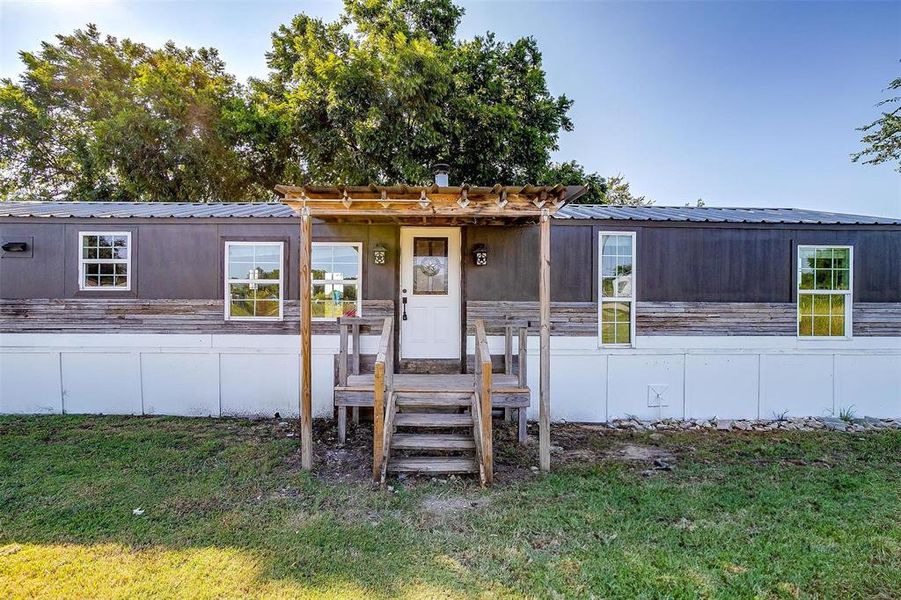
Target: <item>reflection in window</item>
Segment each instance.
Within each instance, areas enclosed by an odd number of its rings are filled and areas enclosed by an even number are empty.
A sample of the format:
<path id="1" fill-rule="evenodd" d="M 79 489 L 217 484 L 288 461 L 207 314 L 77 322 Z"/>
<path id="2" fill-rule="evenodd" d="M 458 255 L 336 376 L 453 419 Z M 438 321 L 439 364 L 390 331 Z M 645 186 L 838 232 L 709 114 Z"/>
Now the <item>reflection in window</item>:
<path id="1" fill-rule="evenodd" d="M 226 317 L 230 319 L 281 319 L 283 314 L 283 242 L 226 242 Z"/>
<path id="2" fill-rule="evenodd" d="M 851 333 L 852 283 L 852 247 L 798 246 L 798 335 L 802 337 L 849 337 Z"/>
<path id="3" fill-rule="evenodd" d="M 361 277 L 362 244 L 355 242 L 315 243 L 313 244 L 312 265 L 312 317 L 320 319 L 334 319 L 342 317 L 360 316 L 360 299 L 359 288 Z"/>
<path id="4" fill-rule="evenodd" d="M 413 237 L 413 295 L 448 295 L 448 239 L 444 237 L 433 238 Z"/>
<path id="5" fill-rule="evenodd" d="M 126 291 L 130 289 L 130 232 L 79 232 L 79 239 L 80 254 L 79 259 L 79 286 L 81 290 L 103 289 L 105 288 Z"/>
<path id="6" fill-rule="evenodd" d="M 633 277 L 634 255 L 634 233 L 600 233 L 600 286 L 599 321 L 601 345 L 631 345 L 634 319 L 634 284 Z"/>

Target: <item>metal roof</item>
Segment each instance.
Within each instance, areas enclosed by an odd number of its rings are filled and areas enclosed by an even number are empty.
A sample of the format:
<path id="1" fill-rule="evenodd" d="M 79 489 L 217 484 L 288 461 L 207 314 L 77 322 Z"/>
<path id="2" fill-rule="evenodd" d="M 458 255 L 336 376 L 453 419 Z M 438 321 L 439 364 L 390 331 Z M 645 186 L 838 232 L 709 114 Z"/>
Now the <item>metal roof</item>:
<path id="1" fill-rule="evenodd" d="M 592 205 L 569 204 L 560 208 L 553 217 L 560 219 L 690 222 L 697 223 L 822 224 L 845 225 L 901 225 L 901 219 L 858 215 L 789 208 L 734 208 Z M 233 202 L 211 203 L 145 202 L 68 202 L 0 201 L 0 217 L 55 217 L 100 218 L 291 218 L 296 216 L 290 206 L 277 202 L 261 202 L 243 203 Z"/>
<path id="2" fill-rule="evenodd" d="M 163 202 L 45 202 L 25 201 L 23 202 L 0 202 L 0 217 L 66 217 L 89 218 L 199 218 L 268 217 L 289 218 L 294 217 L 295 213 L 289 206 L 274 202 L 244 203 L 233 202 L 211 203 Z"/>
<path id="3" fill-rule="evenodd" d="M 857 215 L 793 208 L 742 208 L 720 207 L 674 207 L 652 206 L 590 205 L 571 204 L 562 207 L 553 217 L 562 219 L 653 221 L 708 223 L 813 224 L 860 225 L 901 225 L 901 219 Z"/>

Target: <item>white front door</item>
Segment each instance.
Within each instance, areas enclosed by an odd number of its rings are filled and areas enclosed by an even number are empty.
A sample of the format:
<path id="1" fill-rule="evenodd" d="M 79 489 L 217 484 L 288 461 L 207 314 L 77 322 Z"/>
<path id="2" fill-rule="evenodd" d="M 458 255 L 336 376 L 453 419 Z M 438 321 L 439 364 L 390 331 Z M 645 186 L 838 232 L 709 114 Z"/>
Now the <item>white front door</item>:
<path id="1" fill-rule="evenodd" d="M 400 358 L 461 358 L 461 256 L 459 228 L 415 227 L 402 227 L 400 233 L 401 259 Z"/>

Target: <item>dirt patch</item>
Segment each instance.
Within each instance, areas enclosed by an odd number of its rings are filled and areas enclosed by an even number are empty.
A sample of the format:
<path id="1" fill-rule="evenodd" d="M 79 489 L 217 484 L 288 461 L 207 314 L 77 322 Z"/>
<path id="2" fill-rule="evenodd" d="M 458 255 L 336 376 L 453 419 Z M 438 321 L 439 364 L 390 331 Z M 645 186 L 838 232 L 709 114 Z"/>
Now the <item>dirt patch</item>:
<path id="1" fill-rule="evenodd" d="M 606 461 L 620 461 L 639 466 L 650 466 L 656 462 L 673 463 L 677 459 L 671 451 L 654 444 L 655 438 L 640 433 L 612 431 L 608 428 L 586 424 L 553 424 L 551 443 L 551 460 L 554 465 L 588 465 Z M 314 419 L 313 441 L 314 461 L 313 477 L 327 483 L 341 483 L 372 484 L 372 424 L 364 413 L 358 426 L 349 422 L 345 445 L 338 444 L 336 420 Z M 530 422 L 527 441 L 522 445 L 517 438 L 516 424 L 495 420 L 494 431 L 495 471 L 495 483 L 501 485 L 538 477 L 538 425 Z M 389 483 L 393 485 L 411 486 L 429 482 L 453 484 L 455 490 L 479 485 L 476 477 L 429 475 L 416 476 L 408 475 L 399 479 L 391 477 Z M 257 422 L 251 429 L 257 434 L 291 438 L 299 442 L 297 437 L 296 422 L 280 419 Z M 300 450 L 290 455 L 285 466 L 292 471 L 300 471 Z M 449 501 L 464 504 L 473 500 L 464 496 Z M 423 512 L 430 513 L 429 509 L 424 505 Z M 447 500 L 436 497 L 435 502 Z"/>
<path id="2" fill-rule="evenodd" d="M 348 423 L 346 442 L 342 446 L 338 441 L 336 420 L 313 419 L 313 475 L 317 480 L 327 483 L 372 483 L 372 431 L 371 424 L 362 420 L 359 426 Z M 276 436 L 289 438 L 298 442 L 298 451 L 290 455 L 285 466 L 291 471 L 301 471 L 301 457 L 295 420 L 280 420 L 274 428 Z"/>
<path id="3" fill-rule="evenodd" d="M 461 496 L 451 497 L 447 497 L 429 496 L 422 501 L 422 510 L 428 514 L 437 515 L 443 515 L 456 514 L 467 511 L 484 507 L 490 502 L 489 498 L 473 498 Z"/>
<path id="4" fill-rule="evenodd" d="M 607 455 L 609 458 L 626 461 L 631 461 L 652 462 L 656 460 L 661 460 L 669 462 L 675 459 L 672 453 L 660 447 L 627 443 L 618 446 L 610 450 Z"/>

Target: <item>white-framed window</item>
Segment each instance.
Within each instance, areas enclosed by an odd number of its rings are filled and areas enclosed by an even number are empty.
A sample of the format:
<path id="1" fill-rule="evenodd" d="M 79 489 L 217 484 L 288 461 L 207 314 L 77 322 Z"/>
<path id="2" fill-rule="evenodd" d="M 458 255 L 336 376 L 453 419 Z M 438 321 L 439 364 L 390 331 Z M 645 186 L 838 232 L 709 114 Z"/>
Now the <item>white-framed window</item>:
<path id="1" fill-rule="evenodd" d="M 798 245 L 797 308 L 797 336 L 804 338 L 850 338 L 852 334 L 853 258 L 853 246 L 842 246 Z"/>
<path id="2" fill-rule="evenodd" d="M 132 272 L 131 265 L 131 232 L 100 232 L 84 231 L 78 233 L 79 245 L 79 289 L 83 291 L 100 290 L 130 291 L 131 287 Z"/>
<path id="3" fill-rule="evenodd" d="M 635 257 L 636 237 L 634 232 L 603 232 L 599 232 L 599 301 L 598 305 L 599 337 L 600 346 L 605 347 L 613 346 L 630 347 L 634 345 L 635 331 Z"/>
<path id="4" fill-rule="evenodd" d="M 281 320 L 283 316 L 284 278 L 283 268 L 284 260 L 284 243 L 263 241 L 225 241 L 225 318 L 229 320 Z"/>
<path id="5" fill-rule="evenodd" d="M 339 317 L 361 316 L 361 298 L 360 287 L 362 276 L 362 242 L 313 242 L 312 247 L 311 284 L 312 318 L 322 320 L 333 320 Z"/>

